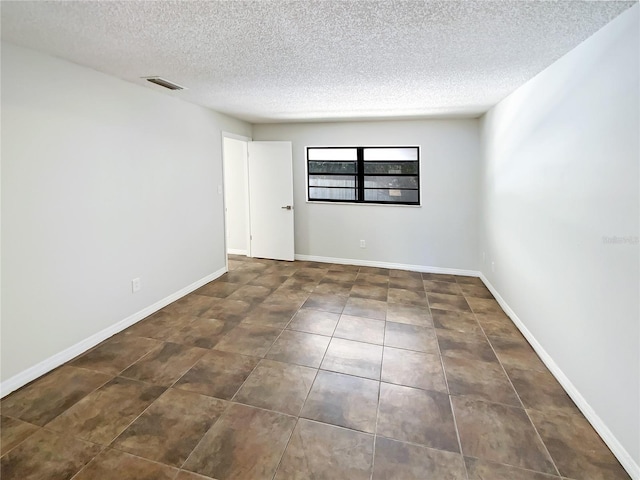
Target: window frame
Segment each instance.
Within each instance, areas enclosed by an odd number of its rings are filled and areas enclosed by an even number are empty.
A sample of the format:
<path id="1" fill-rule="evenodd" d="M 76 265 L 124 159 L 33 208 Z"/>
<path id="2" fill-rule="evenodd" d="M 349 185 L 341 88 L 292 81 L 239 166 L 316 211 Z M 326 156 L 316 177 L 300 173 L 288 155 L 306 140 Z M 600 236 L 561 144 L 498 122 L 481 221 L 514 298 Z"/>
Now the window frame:
<path id="1" fill-rule="evenodd" d="M 422 207 L 422 182 L 421 145 L 400 145 L 319 145 L 305 146 L 304 150 L 306 193 L 306 202 L 316 204 L 340 204 L 363 205 L 410 207 Z M 352 174 L 334 174 L 337 176 L 343 175 L 356 177 L 356 188 L 355 186 L 356 200 L 325 199 L 312 199 L 310 196 L 310 176 L 314 173 L 310 173 L 309 162 L 309 149 L 356 149 L 356 172 Z M 365 161 L 364 154 L 364 149 L 387 149 L 415 148 L 417 153 L 417 174 L 402 174 L 398 175 L 386 174 L 377 174 L 365 175 L 364 168 Z M 417 188 L 418 198 L 417 202 L 404 202 L 382 201 L 364 200 L 364 176 L 378 176 L 417 177 Z M 330 172 L 325 175 L 335 175 Z"/>

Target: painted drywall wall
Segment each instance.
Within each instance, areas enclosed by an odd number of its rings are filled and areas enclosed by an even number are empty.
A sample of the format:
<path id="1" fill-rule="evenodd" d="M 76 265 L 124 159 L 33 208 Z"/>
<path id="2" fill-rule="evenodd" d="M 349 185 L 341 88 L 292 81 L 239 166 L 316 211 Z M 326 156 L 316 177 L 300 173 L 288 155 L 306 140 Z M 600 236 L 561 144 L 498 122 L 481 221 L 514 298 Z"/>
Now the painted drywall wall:
<path id="1" fill-rule="evenodd" d="M 144 88 L 56 58 L 8 44 L 2 44 L 2 381 L 6 380 L 190 284 L 225 267 L 222 196 L 216 187 L 222 184 L 222 130 L 250 137 L 252 126 L 148 88 Z M 133 295 L 131 279 L 141 277 L 142 289 Z"/>
<path id="2" fill-rule="evenodd" d="M 247 197 L 248 193 L 247 160 L 247 142 L 225 137 L 223 141 L 224 187 L 224 194 L 226 214 L 227 248 L 227 253 L 238 254 L 247 254 L 248 232 L 248 206 Z"/>
<path id="3" fill-rule="evenodd" d="M 408 265 L 473 270 L 477 269 L 477 256 L 479 148 L 479 121 L 474 119 L 452 120 L 354 122 L 299 124 L 272 124 L 254 125 L 253 140 L 288 140 L 293 142 L 293 164 L 295 216 L 295 250 L 298 255 L 372 261 Z M 326 145 L 421 145 L 421 175 L 422 207 L 306 203 L 305 147 Z M 360 248 L 360 240 L 366 240 L 366 249 Z"/>
<path id="4" fill-rule="evenodd" d="M 639 81 L 639 8 L 637 4 L 497 105 L 482 120 L 483 163 L 481 197 L 482 208 L 480 254 L 486 253 L 486 263 L 481 266 L 481 271 L 619 443 L 616 453 L 622 460 L 626 452 L 636 466 L 640 464 L 639 277 Z M 592 416 L 591 421 L 598 427 L 598 419 Z"/>

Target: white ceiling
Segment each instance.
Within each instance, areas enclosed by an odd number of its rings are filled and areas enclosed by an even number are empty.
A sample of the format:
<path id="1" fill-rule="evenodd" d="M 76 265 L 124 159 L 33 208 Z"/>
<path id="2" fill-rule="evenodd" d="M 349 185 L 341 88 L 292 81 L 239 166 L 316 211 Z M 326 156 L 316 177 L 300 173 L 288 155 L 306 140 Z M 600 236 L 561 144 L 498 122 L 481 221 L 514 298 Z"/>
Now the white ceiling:
<path id="1" fill-rule="evenodd" d="M 261 1 L 99 1 L 85 2 L 1 1 L 2 40 L 43 51 L 95 69 L 255 123 L 265 122 L 479 115 L 637 2 L 633 1 L 409 1 L 265 0 Z M 155 74 L 187 87 L 188 91 L 171 92 L 140 79 Z"/>

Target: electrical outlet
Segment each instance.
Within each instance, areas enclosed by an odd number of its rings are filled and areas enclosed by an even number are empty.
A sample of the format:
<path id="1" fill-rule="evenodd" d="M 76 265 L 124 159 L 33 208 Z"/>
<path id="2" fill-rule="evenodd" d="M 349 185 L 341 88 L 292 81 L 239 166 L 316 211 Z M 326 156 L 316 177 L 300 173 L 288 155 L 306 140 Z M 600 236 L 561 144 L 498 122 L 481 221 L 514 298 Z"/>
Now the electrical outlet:
<path id="1" fill-rule="evenodd" d="M 132 292 L 133 293 L 140 291 L 141 287 L 141 279 L 139 278 L 135 278 L 131 280 Z"/>
<path id="2" fill-rule="evenodd" d="M 360 248 L 366 248 L 366 241 L 364 240 L 360 240 Z"/>

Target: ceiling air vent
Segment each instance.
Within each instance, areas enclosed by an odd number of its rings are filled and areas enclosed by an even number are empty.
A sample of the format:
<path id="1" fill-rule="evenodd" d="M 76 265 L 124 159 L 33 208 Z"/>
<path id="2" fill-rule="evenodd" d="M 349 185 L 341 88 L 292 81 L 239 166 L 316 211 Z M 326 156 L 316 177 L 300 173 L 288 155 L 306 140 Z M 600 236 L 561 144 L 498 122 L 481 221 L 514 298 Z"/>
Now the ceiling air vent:
<path id="1" fill-rule="evenodd" d="M 160 77 L 142 77 L 144 78 L 149 82 L 150 82 L 168 89 L 173 90 L 183 90 L 186 88 L 181 86 Z"/>

